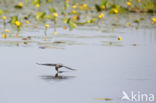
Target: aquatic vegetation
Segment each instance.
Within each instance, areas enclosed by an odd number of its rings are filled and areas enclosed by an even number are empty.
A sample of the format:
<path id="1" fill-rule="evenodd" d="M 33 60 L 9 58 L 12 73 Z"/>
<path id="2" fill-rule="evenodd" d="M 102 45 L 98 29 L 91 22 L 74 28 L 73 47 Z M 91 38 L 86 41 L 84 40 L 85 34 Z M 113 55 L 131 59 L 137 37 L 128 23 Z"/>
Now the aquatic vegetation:
<path id="1" fill-rule="evenodd" d="M 132 23 L 128 22 L 126 24 L 128 27 L 132 25 L 130 24 Z"/>
<path id="2" fill-rule="evenodd" d="M 48 28 L 51 27 L 47 24 L 45 24 L 45 28 Z"/>
<path id="3" fill-rule="evenodd" d="M 0 15 L 4 14 L 3 13 L 3 10 L 0 9 Z"/>
<path id="4" fill-rule="evenodd" d="M 38 2 L 35 6 L 37 7 L 35 8 L 39 8 L 40 6 L 40 4 Z"/>
<path id="5" fill-rule="evenodd" d="M 18 19 L 18 17 L 16 16 L 12 16 L 10 22 L 11 24 L 15 24 L 15 23 Z"/>
<path id="6" fill-rule="evenodd" d="M 2 19 L 5 20 L 8 18 L 5 16 L 3 16 Z"/>
<path id="7" fill-rule="evenodd" d="M 130 1 L 128 1 L 126 2 L 127 6 L 130 6 L 128 7 L 132 6 L 132 3 Z"/>
<path id="8" fill-rule="evenodd" d="M 20 21 L 16 21 L 15 24 L 17 28 L 16 38 L 17 37 L 19 37 L 19 34 L 22 24 Z"/>
<path id="9" fill-rule="evenodd" d="M 152 20 L 152 24 L 155 24 L 156 22 L 156 17 L 153 17 Z"/>
<path id="10" fill-rule="evenodd" d="M 53 14 L 54 19 L 53 17 L 54 26 L 54 30 L 53 34 L 56 35 L 57 34 L 56 30 L 56 26 L 58 14 L 55 12 Z"/>
<path id="11" fill-rule="evenodd" d="M 23 3 L 21 2 L 19 2 L 18 5 L 15 5 L 15 8 L 20 9 L 24 8 L 23 7 Z"/>
<path id="12" fill-rule="evenodd" d="M 10 32 L 9 29 L 5 29 L 6 34 L 7 33 Z"/>
<path id="13" fill-rule="evenodd" d="M 28 20 L 25 21 L 26 24 L 30 24 L 30 21 Z"/>
<path id="14" fill-rule="evenodd" d="M 53 14 L 54 17 L 58 17 L 58 15 L 55 11 Z"/>
<path id="15" fill-rule="evenodd" d="M 52 33 L 55 35 L 58 33 L 55 31 Z"/>
<path id="16" fill-rule="evenodd" d="M 11 32 L 8 30 L 10 29 L 5 29 L 2 35 L 2 38 L 6 39 L 7 37 L 7 33 Z"/>
<path id="17" fill-rule="evenodd" d="M 56 1 L 48 0 L 43 1 L 41 0 L 26 0 L 22 1 L 18 1 L 20 2 L 14 1 L 13 3 L 14 7 L 13 8 L 6 9 L 0 8 L 0 17 L 2 14 L 3 26 L 5 31 L 6 27 L 6 23 L 9 27 L 11 23 L 11 26 L 13 29 L 15 24 L 17 31 L 16 35 L 18 38 L 21 27 L 26 28 L 25 24 L 31 24 L 28 26 L 38 25 L 42 25 L 50 21 L 53 21 L 47 24 L 53 25 L 50 27 L 53 28 L 53 34 L 56 35 L 57 33 L 57 27 L 61 27 L 65 29 L 72 30 L 80 26 L 83 26 L 88 25 L 86 26 L 96 25 L 102 32 L 102 29 L 103 23 L 107 22 L 107 18 L 104 18 L 104 15 L 112 16 L 116 20 L 111 20 L 114 22 L 110 24 L 114 26 L 111 28 L 114 28 L 121 24 L 119 24 L 120 19 L 119 19 L 122 14 L 134 13 L 153 13 L 153 15 L 156 11 L 156 2 L 153 0 L 117 0 L 119 1 L 113 0 L 101 0 L 89 3 L 90 2 L 85 1 L 81 2 L 76 0 L 73 1 L 69 0 L 65 0 L 63 1 L 63 5 L 60 3 L 61 6 L 54 6 L 52 3 Z M 123 25 L 127 27 L 133 27 L 137 25 L 137 29 L 141 23 L 144 19 L 144 15 L 142 14 L 141 17 L 136 18 L 135 20 L 133 19 L 132 21 L 128 20 Z M 153 16 L 151 24 L 155 24 L 156 22 L 155 16 L 154 18 Z M 17 13 L 12 12 L 12 10 L 10 9 L 13 9 L 18 12 L 21 12 L 19 16 Z M 9 0 L 4 2 L 9 4 Z M 24 24 L 22 27 L 22 23 Z M 46 29 L 49 27 L 45 27 Z M 3 5 L 3 0 L 2 3 Z"/>
<path id="18" fill-rule="evenodd" d="M 3 26 L 5 30 L 6 27 L 6 21 L 7 17 L 5 16 L 2 17 L 3 21 Z"/>
<path id="19" fill-rule="evenodd" d="M 7 37 L 7 35 L 6 34 L 2 34 L 2 38 L 6 39 Z"/>
<path id="20" fill-rule="evenodd" d="M 45 24 L 45 31 L 44 32 L 45 36 L 45 40 L 48 40 L 47 35 L 47 29 L 50 27 L 49 24 Z"/>
<path id="21" fill-rule="evenodd" d="M 72 30 L 77 27 L 77 24 L 70 18 L 66 18 L 68 19 L 64 19 L 64 22 L 66 25 L 67 23 L 70 29 L 68 30 Z"/>
<path id="22" fill-rule="evenodd" d="M 73 9 L 76 9 L 77 7 L 76 3 L 75 5 L 72 6 Z"/>
<path id="23" fill-rule="evenodd" d="M 54 8 L 49 8 L 49 10 L 50 14 L 49 14 L 44 17 L 52 21 L 53 23 L 54 30 L 53 34 L 56 35 L 57 33 L 56 28 L 57 20 L 59 15 L 58 14 Z"/>
<path id="24" fill-rule="evenodd" d="M 101 19 L 105 16 L 104 15 L 103 13 L 100 13 L 98 17 Z"/>
<path id="25" fill-rule="evenodd" d="M 121 35 L 120 37 L 119 35 L 118 40 L 120 40 L 121 42 L 122 38 Z"/>
<path id="26" fill-rule="evenodd" d="M 134 23 L 139 23 L 140 21 L 139 17 L 138 19 L 137 17 L 134 21 Z"/>
<path id="27" fill-rule="evenodd" d="M 46 12 L 37 12 L 35 16 L 36 20 L 41 21 L 43 18 L 44 20 L 45 15 L 46 17 Z"/>
<path id="28" fill-rule="evenodd" d="M 111 10 L 113 11 L 112 12 L 115 14 L 116 14 L 120 11 L 119 10 L 115 8 Z"/>

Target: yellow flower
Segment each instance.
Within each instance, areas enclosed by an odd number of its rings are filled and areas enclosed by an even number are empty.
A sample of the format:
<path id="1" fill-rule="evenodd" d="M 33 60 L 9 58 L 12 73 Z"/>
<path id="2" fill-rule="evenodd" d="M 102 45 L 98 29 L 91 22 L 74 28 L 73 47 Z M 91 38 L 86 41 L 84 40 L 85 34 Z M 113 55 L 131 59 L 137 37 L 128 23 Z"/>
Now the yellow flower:
<path id="1" fill-rule="evenodd" d="M 65 27 L 64 25 L 64 29 L 67 29 L 66 25 Z"/>
<path id="2" fill-rule="evenodd" d="M 31 22 L 27 20 L 26 19 L 25 23 L 28 24 Z"/>
<path id="3" fill-rule="evenodd" d="M 7 33 L 10 32 L 9 29 L 5 29 L 6 34 Z"/>
<path id="4" fill-rule="evenodd" d="M 85 22 L 90 23 L 91 23 L 91 20 L 88 20 Z"/>
<path id="5" fill-rule="evenodd" d="M 126 26 L 131 26 L 131 23 L 129 22 L 125 23 L 128 25 Z"/>
<path id="6" fill-rule="evenodd" d="M 152 20 L 152 24 L 156 23 L 156 17 L 153 17 Z"/>
<path id="7" fill-rule="evenodd" d="M 122 38 L 121 35 L 120 37 L 119 35 L 118 40 L 120 40 L 121 42 Z"/>
<path id="8" fill-rule="evenodd" d="M 103 19 L 104 14 L 102 13 L 100 13 L 98 17 L 101 19 L 102 17 Z"/>
<path id="9" fill-rule="evenodd" d="M 57 13 L 53 13 L 54 16 L 57 17 L 58 17 L 58 14 Z"/>
<path id="10" fill-rule="evenodd" d="M 127 3 L 126 1 L 127 6 L 132 6 L 132 3 L 128 1 Z"/>
<path id="11" fill-rule="evenodd" d="M 75 10 L 73 10 L 72 13 L 75 14 L 78 12 Z"/>
<path id="12" fill-rule="evenodd" d="M 47 24 L 45 24 L 45 27 L 47 28 L 51 27 Z"/>
<path id="13" fill-rule="evenodd" d="M 137 19 L 133 22 L 138 23 L 140 22 L 139 18 L 135 18 Z"/>
<path id="14" fill-rule="evenodd" d="M 72 17 L 72 20 L 75 21 L 79 20 L 79 16 L 76 15 Z"/>
<path id="15" fill-rule="evenodd" d="M 66 2 L 69 2 L 69 0 L 66 0 Z"/>
<path id="16" fill-rule="evenodd" d="M 102 5 L 101 8 L 103 11 L 105 9 L 105 5 Z"/>
<path id="17" fill-rule="evenodd" d="M 15 22 L 16 26 L 20 27 L 22 25 L 20 21 L 17 21 Z"/>
<path id="18" fill-rule="evenodd" d="M 23 3 L 21 1 L 18 5 L 19 7 L 23 7 Z"/>
<path id="19" fill-rule="evenodd" d="M 118 9 L 113 9 L 113 13 L 117 14 L 119 12 Z"/>
<path id="20" fill-rule="evenodd" d="M 39 8 L 40 6 L 40 4 L 38 2 L 36 5 L 36 8 Z"/>
<path id="21" fill-rule="evenodd" d="M 72 6 L 73 9 L 76 9 L 77 7 L 76 3 L 75 5 Z"/>
<path id="22" fill-rule="evenodd" d="M 55 31 L 52 33 L 55 35 L 58 33 Z"/>
<path id="23" fill-rule="evenodd" d="M 2 34 L 2 38 L 5 38 L 6 40 L 7 36 L 6 34 Z"/>
<path id="24" fill-rule="evenodd" d="M 137 0 L 139 2 L 142 0 Z"/>
<path id="25" fill-rule="evenodd" d="M 3 16 L 2 19 L 5 20 L 8 18 L 5 16 Z"/>
<path id="26" fill-rule="evenodd" d="M 83 10 L 83 6 L 81 5 L 79 5 L 79 9 L 82 10 Z"/>
<path id="27" fill-rule="evenodd" d="M 83 4 L 83 8 L 88 8 L 88 5 L 87 4 Z"/>

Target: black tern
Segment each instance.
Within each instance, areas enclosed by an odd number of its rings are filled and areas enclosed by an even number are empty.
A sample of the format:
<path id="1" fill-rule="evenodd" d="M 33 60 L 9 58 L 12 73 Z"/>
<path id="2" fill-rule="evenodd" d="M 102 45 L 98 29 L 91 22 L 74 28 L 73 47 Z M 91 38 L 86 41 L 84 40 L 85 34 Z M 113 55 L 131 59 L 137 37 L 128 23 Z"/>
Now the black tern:
<path id="1" fill-rule="evenodd" d="M 55 66 L 56 71 L 59 72 L 59 68 L 62 68 L 63 67 L 70 70 L 75 70 L 77 69 L 73 69 L 62 64 L 54 64 L 48 63 L 50 64 L 46 63 L 48 64 L 43 64 L 37 63 L 38 65 L 51 66 Z"/>

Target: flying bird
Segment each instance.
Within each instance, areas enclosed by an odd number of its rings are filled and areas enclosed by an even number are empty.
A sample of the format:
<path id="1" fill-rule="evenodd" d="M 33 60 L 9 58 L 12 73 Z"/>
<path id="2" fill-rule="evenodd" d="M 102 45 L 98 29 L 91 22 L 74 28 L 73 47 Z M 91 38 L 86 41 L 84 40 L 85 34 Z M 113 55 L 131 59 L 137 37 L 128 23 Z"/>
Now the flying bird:
<path id="1" fill-rule="evenodd" d="M 37 63 L 38 65 L 51 66 L 55 66 L 56 71 L 59 72 L 59 69 L 63 67 L 70 70 L 75 70 L 77 69 L 73 69 L 62 64 L 54 64 L 48 63 L 50 64 L 46 63 L 48 64 L 43 64 Z"/>

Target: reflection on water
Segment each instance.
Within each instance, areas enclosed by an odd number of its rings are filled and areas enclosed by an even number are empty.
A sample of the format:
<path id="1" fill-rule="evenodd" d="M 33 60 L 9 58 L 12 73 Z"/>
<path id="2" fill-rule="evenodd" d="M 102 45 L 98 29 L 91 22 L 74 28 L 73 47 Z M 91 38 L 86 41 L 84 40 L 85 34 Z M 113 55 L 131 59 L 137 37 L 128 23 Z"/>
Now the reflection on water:
<path id="1" fill-rule="evenodd" d="M 123 47 L 124 46 L 121 41 L 114 42 L 110 41 L 103 41 L 101 45 L 104 46 L 114 46 Z"/>
<path id="2" fill-rule="evenodd" d="M 44 75 L 40 76 L 41 78 L 42 79 L 48 81 L 59 81 L 71 79 L 75 78 L 75 76 L 69 76 L 61 75 L 62 71 L 58 73 L 57 73 L 54 75 Z"/>
<path id="3" fill-rule="evenodd" d="M 156 33 L 155 29 L 151 28 L 146 28 L 148 29 L 142 28 L 137 30 L 134 28 L 128 28 L 120 29 L 122 28 L 117 28 L 117 29 L 111 32 L 103 32 L 91 31 L 93 32 L 88 31 L 84 31 L 79 29 L 71 32 L 60 29 L 59 30 L 60 33 L 57 36 L 53 37 L 49 35 L 49 40 L 45 41 L 41 35 L 43 34 L 39 32 L 38 36 L 31 36 L 31 40 L 30 38 L 29 40 L 30 36 L 24 36 L 26 34 L 20 34 L 24 37 L 19 38 L 11 37 L 7 39 L 0 38 L 0 46 L 13 46 L 28 47 L 32 47 L 36 46 L 40 48 L 41 49 L 63 49 L 67 46 L 82 45 L 91 45 L 110 46 L 122 47 L 131 46 L 147 45 L 152 45 L 156 43 Z M 124 39 L 121 41 L 118 40 L 118 36 L 120 36 Z"/>

